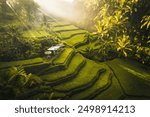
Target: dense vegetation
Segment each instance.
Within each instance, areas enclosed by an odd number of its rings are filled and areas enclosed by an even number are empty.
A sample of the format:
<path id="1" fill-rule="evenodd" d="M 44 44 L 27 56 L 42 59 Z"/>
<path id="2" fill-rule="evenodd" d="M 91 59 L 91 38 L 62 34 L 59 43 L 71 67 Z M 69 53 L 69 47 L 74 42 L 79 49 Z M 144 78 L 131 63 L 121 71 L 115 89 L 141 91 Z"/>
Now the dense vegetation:
<path id="1" fill-rule="evenodd" d="M 84 19 L 86 20 L 81 20 L 81 24 L 89 30 L 91 30 L 95 32 L 89 35 L 91 39 L 96 38 L 99 40 L 98 46 L 99 44 L 99 50 L 95 50 L 91 48 L 93 47 L 86 48 L 88 52 L 93 51 L 90 53 L 95 53 L 95 54 L 99 60 L 104 60 L 111 59 L 118 56 L 119 57 L 126 57 L 130 58 L 135 59 L 143 63 L 148 63 L 150 60 L 150 4 L 149 0 L 96 0 L 90 0 L 86 1 L 82 0 L 76 0 L 78 7 L 80 7 L 79 3 L 80 4 L 84 4 L 84 8 L 82 8 L 85 12 Z M 87 56 L 89 55 L 88 53 Z"/>
<path id="2" fill-rule="evenodd" d="M 51 36 L 46 36 L 38 38 L 31 37 L 23 37 L 23 32 L 19 29 L 17 27 L 8 25 L 7 27 L 1 28 L 4 32 L 1 32 L 0 43 L 0 60 L 3 61 L 9 61 L 16 60 L 27 59 L 42 56 L 44 55 L 44 51 L 49 47 L 56 43 Z"/>
<path id="3" fill-rule="evenodd" d="M 0 15 L 1 13 L 0 18 L 2 20 L 10 20 L 18 18 L 20 21 L 25 22 L 30 22 L 36 19 L 38 17 L 36 17 L 38 12 L 37 11 L 38 5 L 32 0 L 0 0 Z"/>
<path id="4" fill-rule="evenodd" d="M 43 81 L 37 76 L 30 73 L 28 75 L 22 66 L 18 66 L 20 67 L 14 67 L 7 69 L 9 70 L 1 71 L 0 74 L 1 74 L 0 79 L 0 99 L 31 99 L 30 95 L 31 96 L 39 94 L 37 93 L 41 93 L 43 94 L 34 97 L 34 99 L 51 99 L 53 94 L 51 88 L 51 87 L 44 85 Z M 4 73 L 1 73 L 2 72 Z"/>
<path id="5" fill-rule="evenodd" d="M 48 35 L 48 33 L 51 33 L 49 29 L 49 32 L 47 31 L 48 29 L 46 22 L 47 22 L 47 17 L 40 12 L 38 10 L 38 5 L 32 0 L 12 0 L 14 1 L 6 0 L 0 0 L 0 22 L 1 20 L 0 29 L 0 51 L 0 60 L 3 61 L 8 61 L 26 59 L 32 58 L 40 56 L 43 56 L 45 50 L 49 47 L 56 43 L 56 36 Z M 40 34 L 40 31 L 46 32 L 47 32 L 47 35 L 44 35 Z M 33 34 L 33 32 L 38 32 L 36 33 L 38 34 Z M 41 35 L 38 38 L 37 35 Z M 30 35 L 35 35 L 31 37 Z M 38 26 L 37 24 L 38 21 Z"/>

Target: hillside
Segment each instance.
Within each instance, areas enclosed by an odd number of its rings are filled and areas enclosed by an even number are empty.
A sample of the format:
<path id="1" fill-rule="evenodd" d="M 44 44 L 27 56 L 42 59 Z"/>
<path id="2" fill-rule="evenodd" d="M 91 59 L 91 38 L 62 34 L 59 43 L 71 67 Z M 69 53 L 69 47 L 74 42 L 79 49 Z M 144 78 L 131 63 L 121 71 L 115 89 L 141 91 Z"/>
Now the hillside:
<path id="1" fill-rule="evenodd" d="M 49 24 L 53 25 L 53 30 L 61 36 L 61 43 L 65 43 L 65 46 L 61 52 L 56 56 L 51 59 L 48 59 L 45 57 L 34 58 L 29 60 L 25 60 L 8 62 L 0 62 L 0 69 L 1 73 L 9 68 L 13 66 L 18 66 L 22 65 L 27 73 L 31 73 L 38 77 L 43 82 L 38 90 L 34 90 L 28 91 L 24 94 L 18 97 L 17 99 L 48 99 L 51 95 L 51 99 L 70 99 L 68 100 L 77 99 L 94 99 L 98 100 L 102 99 L 106 100 L 107 99 L 112 99 L 116 100 L 121 99 L 150 99 L 150 69 L 139 63 L 131 60 L 125 59 L 119 59 L 119 58 L 112 60 L 104 62 L 100 62 L 89 59 L 82 55 L 82 53 L 89 44 L 85 37 L 87 31 L 83 29 L 79 29 L 79 28 L 67 22 L 61 21 L 54 21 L 52 20 Z M 94 41 L 91 43 L 89 43 L 94 45 L 97 41 Z M 41 86 L 44 85 L 44 87 Z"/>

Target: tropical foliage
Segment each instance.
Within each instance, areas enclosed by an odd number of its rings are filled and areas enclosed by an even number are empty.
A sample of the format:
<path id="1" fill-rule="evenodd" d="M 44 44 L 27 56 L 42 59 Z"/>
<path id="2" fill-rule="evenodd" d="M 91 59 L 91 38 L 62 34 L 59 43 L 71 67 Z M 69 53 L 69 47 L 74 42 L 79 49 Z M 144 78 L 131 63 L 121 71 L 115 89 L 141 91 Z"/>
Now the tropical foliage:
<path id="1" fill-rule="evenodd" d="M 87 26 L 88 27 L 92 28 L 88 30 L 90 30 L 93 28 L 92 25 L 95 25 L 95 29 L 93 31 L 97 36 L 97 40 L 99 40 L 100 44 L 99 52 L 104 51 L 102 52 L 106 52 L 109 57 L 108 51 L 112 51 L 118 54 L 118 56 L 126 57 L 130 57 L 136 59 L 141 62 L 143 63 L 147 63 L 150 59 L 150 29 L 150 4 L 149 0 L 87 0 L 89 1 L 78 0 L 80 4 L 83 3 L 86 17 L 90 23 L 87 23 L 87 25 L 91 24 L 91 26 Z M 104 43 L 106 47 L 103 47 Z M 88 14 L 92 14 L 92 16 L 90 15 Z M 86 27 L 86 23 L 85 26 Z"/>
<path id="2" fill-rule="evenodd" d="M 32 87 L 32 88 L 37 86 L 37 85 L 42 83 L 42 82 L 39 77 L 35 76 L 31 74 L 27 74 L 25 70 L 24 70 L 22 66 L 18 67 L 14 67 L 10 68 L 7 70 L 3 71 L 3 73 L 0 73 L 1 75 L 0 81 L 1 79 L 0 85 L 1 89 L 0 87 L 0 99 L 14 99 L 22 95 L 28 90 Z"/>
<path id="3" fill-rule="evenodd" d="M 20 67 L 12 67 L 8 69 L 1 71 L 0 72 L 0 99 L 37 99 L 52 99 L 54 94 L 54 93 L 51 87 L 45 85 L 41 78 L 37 76 L 30 73 L 27 73 L 22 66 L 18 66 Z"/>

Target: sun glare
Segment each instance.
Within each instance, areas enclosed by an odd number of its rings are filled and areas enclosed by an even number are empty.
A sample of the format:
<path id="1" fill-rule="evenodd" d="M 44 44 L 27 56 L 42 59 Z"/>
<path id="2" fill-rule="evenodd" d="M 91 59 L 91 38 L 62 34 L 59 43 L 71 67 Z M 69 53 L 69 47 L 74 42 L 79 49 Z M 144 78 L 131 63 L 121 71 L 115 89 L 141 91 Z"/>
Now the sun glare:
<path id="1" fill-rule="evenodd" d="M 71 3 L 75 0 L 34 0 L 41 8 L 43 10 L 48 13 L 54 14 L 54 15 L 69 19 L 73 17 L 72 13 L 73 14 L 74 14 L 72 9 L 73 9 L 73 4 Z"/>
<path id="2" fill-rule="evenodd" d="M 65 0 L 63 1 L 69 2 L 73 2 L 75 0 Z"/>

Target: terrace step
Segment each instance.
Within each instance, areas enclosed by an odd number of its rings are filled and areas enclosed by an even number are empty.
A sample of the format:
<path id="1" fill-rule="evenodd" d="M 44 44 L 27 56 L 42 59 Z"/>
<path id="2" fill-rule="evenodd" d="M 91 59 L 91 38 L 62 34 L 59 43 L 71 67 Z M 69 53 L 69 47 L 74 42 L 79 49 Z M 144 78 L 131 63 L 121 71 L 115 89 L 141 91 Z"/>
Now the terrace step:
<path id="1" fill-rule="evenodd" d="M 86 61 L 87 61 L 86 65 L 81 69 L 79 74 L 73 79 L 72 80 L 53 87 L 54 89 L 54 90 L 62 92 L 69 92 L 70 90 L 70 94 L 71 93 L 75 92 L 79 90 L 84 90 L 92 85 L 93 85 L 93 81 L 94 83 L 99 79 L 99 75 L 105 71 L 105 69 L 101 68 L 101 66 L 95 62 L 92 61 L 87 59 Z M 86 73 L 90 73 L 91 71 L 92 70 L 92 74 L 88 74 Z"/>
<path id="2" fill-rule="evenodd" d="M 33 30 L 28 30 L 30 31 L 25 31 L 22 36 L 26 38 L 36 38 L 34 37 L 41 39 L 39 38 L 43 38 L 51 36 L 48 32 L 41 30 L 35 30 L 37 31 Z"/>
<path id="3" fill-rule="evenodd" d="M 32 100 L 53 100 L 58 99 L 56 100 L 61 99 L 67 95 L 65 93 L 55 92 L 57 91 L 49 92 L 51 91 L 47 92 L 47 91 L 44 93 L 39 93 L 35 95 L 30 97 L 29 99 Z"/>
<path id="4" fill-rule="evenodd" d="M 56 32 L 62 32 L 64 31 L 75 30 L 79 28 L 73 25 L 71 25 L 67 26 L 69 25 L 65 26 L 55 27 L 53 27 L 53 31 Z"/>
<path id="5" fill-rule="evenodd" d="M 56 56 L 51 63 L 51 65 L 50 65 L 45 69 L 41 70 L 38 74 L 40 76 L 44 74 L 47 74 L 52 73 L 57 71 L 62 70 L 67 68 L 71 60 L 75 53 L 73 49 L 71 48 L 65 48 L 62 53 L 61 53 L 57 56 Z"/>
<path id="6" fill-rule="evenodd" d="M 86 51 L 87 48 L 92 48 L 92 50 L 96 50 L 100 47 L 94 45 L 98 42 L 97 40 L 93 40 L 93 42 L 90 42 L 77 48 L 77 51 L 78 49 L 81 53 L 85 51 Z"/>
<path id="7" fill-rule="evenodd" d="M 67 69 L 61 70 L 57 72 L 48 74 L 41 76 L 42 80 L 46 81 L 47 82 L 49 83 L 47 84 L 54 84 L 52 85 L 56 84 L 55 85 L 59 83 L 60 83 L 73 79 L 80 71 L 84 65 L 85 64 L 85 60 L 83 56 L 77 53 L 72 59 L 69 65 L 68 65 Z"/>
<path id="8" fill-rule="evenodd" d="M 77 30 L 74 30 L 63 32 L 58 33 L 60 34 L 63 40 L 72 38 L 72 37 L 77 35 L 84 34 L 88 31 L 84 30 L 79 30 L 81 29 Z"/>
<path id="9" fill-rule="evenodd" d="M 111 82 L 112 74 L 110 69 L 105 65 L 102 66 L 106 69 L 106 72 L 105 72 L 99 76 L 99 78 L 96 83 L 92 85 L 92 86 L 81 92 L 71 96 L 69 99 L 90 99 L 94 97 L 98 94 L 104 90 L 108 87 L 110 86 Z"/>
<path id="10" fill-rule="evenodd" d="M 42 63 L 36 64 L 25 66 L 23 66 L 26 72 L 29 73 L 35 74 L 38 75 L 38 73 L 43 69 L 47 69 L 45 68 L 49 67 L 50 63 L 46 62 L 48 63 Z"/>
<path id="11" fill-rule="evenodd" d="M 65 93 L 54 91 L 54 95 L 52 97 L 53 100 L 63 99 L 66 95 Z"/>
<path id="12" fill-rule="evenodd" d="M 68 63 L 69 63 L 73 56 L 75 52 L 72 48 L 65 48 L 65 50 L 57 57 L 59 58 L 54 59 L 52 63 L 55 65 L 64 65 Z"/>
<path id="13" fill-rule="evenodd" d="M 14 66 L 28 66 L 37 64 L 46 63 L 48 62 L 46 62 L 41 58 L 33 58 L 35 59 L 22 60 L 10 62 L 0 62 L 0 69 L 4 69 Z"/>
<path id="14" fill-rule="evenodd" d="M 112 70 L 116 76 L 117 80 L 119 81 L 120 85 L 123 89 L 126 94 L 127 95 L 135 97 L 149 97 L 150 99 L 150 73 L 148 68 L 144 68 L 144 65 L 142 65 L 134 61 L 130 61 L 126 59 L 114 59 L 114 60 L 107 62 L 107 64 Z"/>
<path id="15" fill-rule="evenodd" d="M 63 42 L 70 46 L 76 47 L 81 44 L 86 43 L 87 39 L 86 41 L 85 34 L 79 34 L 81 35 L 76 35 L 70 38 L 70 39 L 65 40 L 61 41 Z"/>
<path id="16" fill-rule="evenodd" d="M 62 21 L 58 21 L 56 22 L 48 22 L 48 26 L 49 25 L 53 27 L 59 27 L 72 25 L 70 23 Z"/>
<path id="17" fill-rule="evenodd" d="M 111 85 L 106 89 L 102 91 L 92 99 L 97 100 L 117 100 L 122 98 L 123 96 L 124 98 L 124 94 L 120 86 L 120 85 L 117 80 L 115 76 L 113 76 L 111 80 Z"/>

